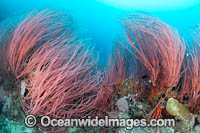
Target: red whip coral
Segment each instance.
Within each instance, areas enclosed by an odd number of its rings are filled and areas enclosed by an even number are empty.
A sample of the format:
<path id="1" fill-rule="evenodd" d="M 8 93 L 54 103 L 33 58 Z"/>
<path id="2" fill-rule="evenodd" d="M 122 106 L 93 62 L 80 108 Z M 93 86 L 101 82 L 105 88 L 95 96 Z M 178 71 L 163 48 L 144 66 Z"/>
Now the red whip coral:
<path id="1" fill-rule="evenodd" d="M 192 58 L 188 59 L 191 61 L 187 61 L 186 70 L 183 83 L 180 90 L 178 98 L 183 102 L 187 102 L 192 110 L 195 108 L 197 109 L 196 107 L 199 103 L 200 105 L 200 94 L 199 96 L 200 90 L 200 68 L 199 70 L 200 61 L 198 56 L 196 52 L 193 56 L 191 52 L 190 57 Z M 188 100 L 185 100 L 186 99 Z"/>
<path id="2" fill-rule="evenodd" d="M 109 108 L 109 103 L 111 100 L 112 87 L 108 84 L 108 74 L 103 74 L 97 63 L 98 61 L 98 56 L 94 54 L 94 50 L 78 39 L 72 32 L 74 30 L 71 24 L 72 21 L 70 17 L 56 11 L 46 10 L 41 10 L 43 11 L 30 13 L 24 20 L 11 30 L 11 34 L 8 39 L 6 38 L 4 50 L 5 50 L 6 58 L 1 60 L 8 61 L 3 68 L 15 79 L 19 79 L 16 81 L 21 81 L 21 85 L 20 96 L 22 107 L 26 114 L 32 114 L 38 116 L 42 116 L 47 115 L 53 118 L 84 118 L 88 116 L 94 117 L 95 115 L 102 116 Z M 53 131 L 50 128 L 49 131 Z"/>
<path id="3" fill-rule="evenodd" d="M 187 43 L 188 52 L 184 59 L 186 60 L 185 69 L 186 69 L 184 79 L 181 87 L 178 93 L 179 94 L 178 98 L 183 102 L 187 102 L 189 105 L 190 109 L 196 113 L 195 111 L 199 111 L 199 107 L 197 107 L 200 103 L 200 59 L 198 54 L 200 50 L 200 29 L 199 27 L 195 27 L 197 28 L 194 28 L 193 36 L 191 41 Z"/>
<path id="4" fill-rule="evenodd" d="M 99 90 L 101 87 L 102 77 L 102 73 L 97 70 L 97 59 L 93 55 L 92 50 L 84 48 L 82 44 L 76 45 L 69 40 L 62 37 L 57 39 L 53 41 L 48 42 L 41 47 L 41 49 L 36 50 L 31 57 L 24 71 L 30 73 L 26 76 L 30 76 L 26 82 L 26 86 L 29 93 L 25 96 L 22 96 L 22 104 L 24 109 L 27 114 L 34 114 L 39 116 L 48 115 L 54 118 L 72 118 L 70 117 L 81 118 L 89 115 L 93 116 L 97 110 L 95 107 L 95 99 L 98 99 L 97 95 Z"/>
<path id="5" fill-rule="evenodd" d="M 60 34 L 67 31 L 69 33 L 73 30 L 69 28 L 70 24 L 71 24 L 71 20 L 69 16 L 66 16 L 61 13 L 55 11 L 47 10 L 43 10 L 39 12 L 33 12 L 28 15 L 22 22 L 17 25 L 12 34 L 12 38 L 10 39 L 10 43 L 8 43 L 6 52 L 6 56 L 8 61 L 9 66 L 6 68 L 10 67 L 11 73 L 16 77 L 18 77 L 23 70 L 24 67 L 28 61 L 28 60 L 30 56 L 34 51 L 34 50 L 47 41 L 53 40 Z"/>
<path id="6" fill-rule="evenodd" d="M 157 94 L 168 89 L 168 88 L 172 88 L 176 86 L 180 78 L 181 74 L 181 66 L 183 61 L 185 50 L 185 44 L 178 35 L 177 31 L 173 31 L 173 29 L 163 22 L 156 18 L 144 14 L 140 15 L 132 15 L 129 19 L 123 20 L 124 24 L 126 28 L 126 39 L 128 43 L 132 46 L 134 52 L 131 52 L 135 57 L 138 60 L 144 65 L 149 74 L 149 76 L 152 82 L 153 87 L 151 91 L 150 98 L 156 94 Z"/>
<path id="7" fill-rule="evenodd" d="M 9 63 L 8 62 L 6 58 L 5 57 L 6 53 L 7 55 L 7 48 L 10 43 L 12 36 L 12 34 L 13 30 L 18 22 L 19 21 L 15 19 L 17 18 L 9 18 L 5 20 L 0 23 L 0 71 L 1 75 L 4 79 L 8 79 L 10 80 L 14 79 L 10 73 Z"/>
<path id="8" fill-rule="evenodd" d="M 134 59 L 132 55 L 127 49 L 122 46 L 123 42 L 122 41 L 118 39 L 115 43 L 112 49 L 112 52 L 109 61 L 108 65 L 109 71 L 110 82 L 116 85 L 119 85 L 121 81 L 127 79 L 125 78 L 129 78 L 132 74 L 133 76 L 134 70 Z"/>

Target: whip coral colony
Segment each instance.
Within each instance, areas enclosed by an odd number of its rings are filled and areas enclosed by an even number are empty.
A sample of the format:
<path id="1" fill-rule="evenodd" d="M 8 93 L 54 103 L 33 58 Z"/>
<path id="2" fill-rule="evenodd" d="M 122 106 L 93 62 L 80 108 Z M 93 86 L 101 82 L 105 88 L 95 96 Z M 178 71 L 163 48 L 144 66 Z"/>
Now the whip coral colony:
<path id="1" fill-rule="evenodd" d="M 162 22 L 156 18 L 144 15 L 140 16 L 141 15 L 134 15 L 130 18 L 124 21 L 126 29 L 127 37 L 126 35 L 127 43 L 132 46 L 133 50 L 132 54 L 143 64 L 151 80 L 153 88 L 151 89 L 151 93 L 149 97 L 151 99 L 152 95 L 153 96 L 176 86 L 181 76 L 181 67 L 183 60 L 185 52 L 185 46 L 184 41 L 182 41 L 177 32 L 172 29 L 166 24 Z"/>
<path id="2" fill-rule="evenodd" d="M 200 110 L 199 103 L 200 105 L 200 59 L 198 53 L 199 55 L 200 47 L 200 31 L 199 26 L 197 26 L 192 33 L 192 41 L 187 41 L 188 53 L 188 54 L 185 58 L 185 65 L 184 65 L 186 69 L 184 78 L 182 86 L 182 88 L 179 93 L 180 94 L 178 97 L 180 101 L 188 104 L 192 112 L 193 110 L 193 113 L 198 113 Z"/>
<path id="3" fill-rule="evenodd" d="M 187 41 L 180 37 L 177 31 L 165 23 L 155 17 L 149 16 L 145 14 L 133 14 L 129 18 L 121 20 L 125 29 L 124 36 L 117 39 L 111 53 L 108 64 L 108 68 L 103 71 L 98 63 L 98 55 L 95 54 L 95 50 L 88 45 L 87 42 L 81 41 L 75 33 L 72 19 L 69 15 L 65 15 L 59 12 L 46 9 L 41 11 L 33 12 L 26 16 L 22 21 L 18 21 L 16 25 L 8 25 L 1 29 L 0 37 L 1 49 L 1 65 L 0 71 L 2 76 L 15 82 L 21 106 L 26 115 L 32 114 L 38 117 L 45 116 L 49 116 L 52 118 L 83 118 L 115 114 L 119 112 L 127 113 L 134 118 L 145 118 L 149 120 L 153 118 L 172 118 L 179 119 L 179 130 L 189 130 L 195 127 L 195 119 L 199 120 L 200 106 L 200 81 L 200 62 L 198 54 L 200 49 L 200 29 L 196 28 L 191 42 Z M 39 123 L 37 126 L 46 131 L 54 131 L 58 129 L 51 127 L 45 129 Z M 13 100 L 18 98 L 14 95 Z M 9 90 L 16 92 L 13 88 Z M 181 127 L 186 126 L 186 128 Z"/>
<path id="4" fill-rule="evenodd" d="M 26 114 L 32 114 L 36 116 L 43 116 L 47 115 L 53 118 L 85 118 L 89 116 L 93 117 L 98 115 L 102 116 L 110 106 L 107 106 L 112 91 L 108 91 L 109 87 L 105 83 L 104 76 L 98 64 L 98 56 L 94 54 L 94 50 L 77 38 L 73 31 L 72 21 L 70 17 L 60 13 L 60 12 L 48 10 L 41 10 L 43 11 L 30 13 L 27 17 L 12 30 L 8 41 L 3 46 L 3 50 L 5 50 L 6 56 L 2 61 L 7 61 L 7 65 L 2 65 L 3 70 L 8 71 L 7 74 L 16 79 L 17 79 L 17 85 L 21 87 L 19 92 L 21 101 L 22 107 Z M 48 129 L 44 129 L 51 131 L 56 130 L 52 128 Z"/>
<path id="5" fill-rule="evenodd" d="M 113 52 L 109 63 L 111 67 L 110 70 L 111 77 L 115 77 L 115 89 L 117 95 L 120 91 L 121 93 L 120 97 L 125 95 L 123 93 L 124 88 L 122 86 L 127 79 L 132 80 L 132 89 L 129 90 L 129 95 L 132 95 L 132 99 L 134 102 L 130 104 L 130 108 L 134 107 L 138 102 L 142 106 L 146 107 L 143 112 L 142 117 L 148 119 L 155 118 L 160 118 L 179 117 L 176 115 L 172 115 L 170 112 L 177 115 L 181 109 L 183 114 L 190 115 L 192 119 L 183 119 L 183 121 L 187 121 L 187 123 L 181 124 L 181 131 L 183 126 L 190 125 L 186 130 L 189 130 L 194 127 L 194 119 L 196 114 L 199 114 L 199 64 L 199 60 L 198 56 L 199 50 L 199 30 L 197 27 L 194 33 L 192 42 L 188 42 L 179 36 L 178 32 L 174 29 L 157 18 L 144 14 L 134 14 L 125 19 L 121 20 L 125 28 L 124 38 L 119 39 L 115 44 L 113 48 Z M 169 98 L 174 98 L 179 100 L 185 104 L 183 105 L 178 102 L 179 101 L 168 104 L 168 109 L 166 109 L 166 103 Z M 131 112 L 136 117 L 140 117 L 136 115 L 139 110 L 133 108 Z M 194 46 L 189 47 L 189 43 Z M 126 70 L 131 73 L 126 74 Z M 190 114 L 191 110 L 195 115 L 191 114 Z M 116 78 L 116 74 L 120 77 Z M 122 78 L 123 81 L 119 82 Z M 131 63 L 135 65 L 130 65 Z M 177 108 L 172 108 L 177 106 Z"/>
<path id="6" fill-rule="evenodd" d="M 65 33 L 66 37 L 68 37 L 68 32 L 70 35 L 71 29 L 68 27 L 71 27 L 72 21 L 69 16 L 65 16 L 65 15 L 54 11 L 44 10 L 38 13 L 30 13 L 22 22 L 18 24 L 14 30 L 12 32 L 12 37 L 7 45 L 7 48 L 6 55 L 9 65 L 12 74 L 17 78 L 19 78 L 23 69 L 28 61 L 29 58 L 34 51 L 36 49 L 47 42 L 47 41 L 51 41 L 55 39 L 61 34 Z"/>

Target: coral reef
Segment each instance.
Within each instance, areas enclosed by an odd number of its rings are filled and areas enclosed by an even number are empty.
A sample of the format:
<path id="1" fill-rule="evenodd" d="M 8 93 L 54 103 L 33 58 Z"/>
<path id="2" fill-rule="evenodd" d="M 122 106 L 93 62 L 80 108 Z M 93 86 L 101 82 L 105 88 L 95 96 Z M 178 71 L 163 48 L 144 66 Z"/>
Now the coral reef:
<path id="1" fill-rule="evenodd" d="M 74 31 L 71 18 L 68 16 L 56 11 L 46 9 L 38 12 L 33 12 L 23 19 L 21 23 L 14 27 L 8 40 L 3 46 L 2 50 L 6 52 L 5 58 L 1 58 L 3 63 L 8 62 L 2 66 L 2 70 L 7 71 L 7 74 L 14 79 L 14 85 L 12 94 L 16 91 L 19 96 L 15 102 L 21 103 L 22 108 L 26 115 L 31 114 L 39 117 L 48 115 L 52 118 L 85 118 L 88 116 L 102 116 L 110 107 L 108 106 L 111 96 L 112 88 L 107 86 L 108 80 L 106 74 L 103 73 L 98 64 L 98 55 L 96 55 L 94 50 L 85 42 L 81 41 L 73 31 Z M 42 128 L 39 123 L 37 126 L 43 130 L 52 132 L 56 130 L 60 131 L 66 128 Z M 15 100 L 10 95 L 7 99 Z M 17 107 L 13 105 L 9 109 Z M 21 111 L 21 108 L 16 110 Z"/>
<path id="2" fill-rule="evenodd" d="M 200 48 L 200 30 L 199 26 L 195 27 L 192 34 L 192 41 L 186 40 L 179 36 L 178 31 L 168 25 L 155 17 L 144 14 L 132 14 L 126 19 L 122 19 L 122 23 L 125 28 L 124 37 L 117 38 L 112 49 L 107 67 L 104 71 L 99 64 L 98 56 L 93 48 L 86 41 L 82 41 L 74 31 L 73 21 L 70 16 L 54 10 L 46 10 L 32 12 L 18 22 L 16 19 L 16 25 L 10 24 L 0 27 L 1 32 L 0 35 L 1 54 L 0 61 L 0 118 L 5 120 L 0 125 L 8 128 L 0 128 L 1 132 L 12 132 L 11 128 L 16 126 L 9 126 L 8 123 L 15 125 L 17 121 L 23 123 L 24 116 L 30 114 L 35 115 L 38 119 L 42 116 L 49 116 L 52 118 L 83 118 L 99 116 L 100 117 L 107 115 L 111 118 L 115 118 L 119 119 L 126 118 L 141 119 L 146 118 L 148 123 L 152 118 L 156 119 L 161 118 L 165 119 L 172 118 L 176 120 L 177 124 L 174 128 L 168 127 L 163 128 L 153 127 L 128 129 L 119 127 L 112 128 L 90 127 L 82 127 L 76 128 L 72 127 L 67 129 L 58 127 L 42 127 L 39 123 L 35 129 L 24 128 L 22 124 L 20 127 L 28 132 L 60 132 L 62 131 L 73 132 L 151 132 L 165 130 L 169 130 L 169 132 L 198 132 L 200 125 L 200 59 L 198 55 Z"/>
<path id="3" fill-rule="evenodd" d="M 157 18 L 144 14 L 132 14 L 127 19 L 123 19 L 122 22 L 125 28 L 124 38 L 117 39 L 113 48 L 113 52 L 111 56 L 111 61 L 109 63 L 111 67 L 110 75 L 114 77 L 114 83 L 115 99 L 121 99 L 119 100 L 114 100 L 118 110 L 127 113 L 135 118 L 145 118 L 149 120 L 153 118 L 157 119 L 160 118 L 173 118 L 177 120 L 177 125 L 174 129 L 174 131 L 185 132 L 195 132 L 194 129 L 199 127 L 199 122 L 198 117 L 200 108 L 199 107 L 199 57 L 198 55 L 200 46 L 199 40 L 200 36 L 199 27 L 195 27 L 192 37 L 194 39 L 191 41 L 186 40 L 179 36 L 178 31 L 168 25 Z M 127 75 L 126 70 L 129 72 Z"/>

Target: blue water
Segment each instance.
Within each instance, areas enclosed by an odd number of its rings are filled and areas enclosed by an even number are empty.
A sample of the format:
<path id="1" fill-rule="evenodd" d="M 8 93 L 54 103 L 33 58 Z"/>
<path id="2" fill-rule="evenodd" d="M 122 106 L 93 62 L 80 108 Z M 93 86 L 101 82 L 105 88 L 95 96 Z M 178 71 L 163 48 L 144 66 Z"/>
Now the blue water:
<path id="1" fill-rule="evenodd" d="M 165 0 L 165 3 L 156 2 L 159 0 L 152 0 L 152 2 L 147 3 L 143 2 L 137 3 L 139 2 L 136 0 L 120 0 L 62 0 L 0 0 L 0 21 L 14 14 L 23 14 L 31 11 L 36 9 L 47 8 L 56 8 L 70 13 L 74 19 L 78 26 L 81 33 L 91 40 L 92 43 L 95 44 L 96 48 L 100 53 L 102 59 L 107 59 L 114 40 L 121 33 L 122 29 L 120 26 L 120 18 L 124 18 L 128 14 L 136 12 L 145 12 L 155 16 L 159 18 L 167 23 L 172 26 L 177 28 L 181 34 L 184 34 L 193 26 L 200 24 L 200 2 L 197 0 Z"/>

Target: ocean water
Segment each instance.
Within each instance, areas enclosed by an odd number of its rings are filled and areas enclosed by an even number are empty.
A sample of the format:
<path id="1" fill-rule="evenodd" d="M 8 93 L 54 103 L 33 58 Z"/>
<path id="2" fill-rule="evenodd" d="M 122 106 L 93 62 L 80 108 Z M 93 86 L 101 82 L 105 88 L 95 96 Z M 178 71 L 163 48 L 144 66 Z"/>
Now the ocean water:
<path id="1" fill-rule="evenodd" d="M 186 32 L 192 27 L 200 23 L 200 16 L 199 18 L 200 10 L 200 2 L 197 0 L 168 0 L 164 1 L 156 0 L 150 0 L 147 2 L 144 0 L 139 1 L 135 0 L 80 0 L 75 0 L 71 1 L 67 0 L 28 0 L 30 1 L 22 0 L 0 0 L 0 21 L 14 14 L 16 15 L 24 14 L 34 10 L 46 8 L 54 8 L 62 10 L 68 13 L 72 16 L 81 32 L 87 36 L 92 42 L 96 47 L 97 50 L 100 51 L 102 59 L 107 59 L 111 48 L 116 37 L 120 34 L 122 30 L 121 26 L 120 19 L 123 18 L 132 13 L 139 12 L 143 12 L 157 17 L 173 27 L 177 28 L 179 30 L 180 34 L 184 34 Z"/>

